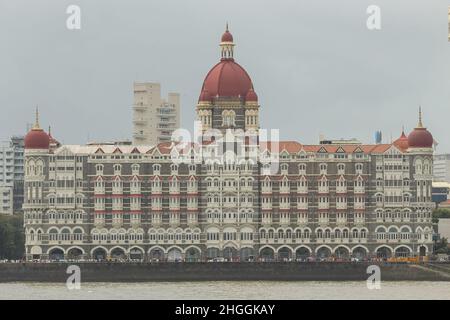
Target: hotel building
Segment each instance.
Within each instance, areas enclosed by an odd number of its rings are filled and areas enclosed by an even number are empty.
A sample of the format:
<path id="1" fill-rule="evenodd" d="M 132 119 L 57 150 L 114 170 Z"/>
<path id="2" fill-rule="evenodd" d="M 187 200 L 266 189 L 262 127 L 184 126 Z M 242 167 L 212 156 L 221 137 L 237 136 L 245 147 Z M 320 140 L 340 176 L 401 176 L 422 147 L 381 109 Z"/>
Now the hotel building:
<path id="1" fill-rule="evenodd" d="M 423 125 L 420 113 L 417 127 L 407 136 L 404 132 L 391 144 L 366 144 L 342 141 L 329 141 L 313 145 L 295 141 L 263 141 L 259 136 L 260 104 L 249 74 L 234 60 L 234 40 L 227 28 L 221 39 L 221 59 L 207 74 L 202 86 L 196 111 L 204 133 L 201 138 L 186 144 L 168 142 L 130 145 L 54 145 L 37 123 L 25 138 L 25 201 L 26 259 L 136 259 L 148 261 L 203 261 L 219 257 L 236 261 L 305 259 L 311 256 L 323 258 L 332 256 L 342 258 L 355 257 L 427 255 L 432 251 L 431 190 L 433 159 L 433 136 Z M 228 135 L 239 130 L 252 133 L 241 140 L 227 139 Z"/>

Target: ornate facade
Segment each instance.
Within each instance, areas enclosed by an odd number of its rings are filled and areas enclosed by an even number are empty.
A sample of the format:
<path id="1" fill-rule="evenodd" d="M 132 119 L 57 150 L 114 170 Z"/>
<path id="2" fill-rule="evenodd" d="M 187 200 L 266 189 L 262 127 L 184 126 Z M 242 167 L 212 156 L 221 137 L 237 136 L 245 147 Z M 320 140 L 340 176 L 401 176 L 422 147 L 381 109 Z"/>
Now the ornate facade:
<path id="1" fill-rule="evenodd" d="M 420 122 L 408 137 L 403 133 L 394 143 L 369 145 L 354 142 L 332 141 L 309 145 L 294 141 L 265 141 L 260 136 L 258 99 L 249 75 L 234 59 L 234 42 L 228 27 L 221 40 L 221 61 L 208 72 L 203 84 L 197 107 L 198 118 L 202 125 L 202 136 L 190 143 L 163 143 L 153 146 L 115 145 L 60 145 L 36 124 L 25 139 L 25 199 L 24 203 L 27 259 L 136 259 L 150 261 L 203 261 L 216 258 L 243 261 L 260 259 L 268 260 L 305 259 L 310 256 L 321 257 L 355 257 L 427 255 L 432 250 L 431 197 L 433 138 Z M 235 132 L 247 133 L 236 138 Z"/>

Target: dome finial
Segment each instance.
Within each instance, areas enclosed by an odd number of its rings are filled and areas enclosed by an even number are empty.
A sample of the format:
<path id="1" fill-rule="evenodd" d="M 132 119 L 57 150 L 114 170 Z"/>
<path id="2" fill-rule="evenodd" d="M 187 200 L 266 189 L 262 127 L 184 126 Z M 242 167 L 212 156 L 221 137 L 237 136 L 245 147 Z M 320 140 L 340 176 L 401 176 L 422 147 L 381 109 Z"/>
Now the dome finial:
<path id="1" fill-rule="evenodd" d="M 221 57 L 222 59 L 231 60 L 233 59 L 233 46 L 234 48 L 233 38 L 232 34 L 229 31 L 229 26 L 227 21 L 226 24 L 226 29 L 221 38 L 221 44 L 220 42 L 221 52 Z"/>
<path id="2" fill-rule="evenodd" d="M 423 128 L 422 119 L 422 113 L 421 106 L 419 106 L 419 117 L 418 126 L 416 127 L 420 128 Z"/>

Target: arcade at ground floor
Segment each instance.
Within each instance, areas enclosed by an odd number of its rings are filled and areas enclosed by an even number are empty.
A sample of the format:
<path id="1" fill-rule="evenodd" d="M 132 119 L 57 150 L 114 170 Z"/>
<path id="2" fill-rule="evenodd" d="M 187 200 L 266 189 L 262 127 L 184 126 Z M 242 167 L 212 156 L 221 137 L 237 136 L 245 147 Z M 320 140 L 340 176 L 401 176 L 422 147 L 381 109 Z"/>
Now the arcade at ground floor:
<path id="1" fill-rule="evenodd" d="M 203 245 L 191 245 L 187 246 L 177 245 L 92 245 L 67 246 L 61 245 L 54 246 L 42 245 L 27 246 L 26 257 L 27 261 L 117 261 L 121 262 L 132 261 L 161 262 L 194 262 L 217 261 L 238 261 L 242 262 L 261 261 L 338 261 L 376 259 L 385 259 L 393 257 L 404 257 L 427 256 L 432 252 L 432 244 L 381 244 L 353 245 L 331 245 L 327 244 L 291 246 L 283 245 L 276 246 L 272 245 L 267 245 L 248 247 L 225 246 L 221 248 Z"/>

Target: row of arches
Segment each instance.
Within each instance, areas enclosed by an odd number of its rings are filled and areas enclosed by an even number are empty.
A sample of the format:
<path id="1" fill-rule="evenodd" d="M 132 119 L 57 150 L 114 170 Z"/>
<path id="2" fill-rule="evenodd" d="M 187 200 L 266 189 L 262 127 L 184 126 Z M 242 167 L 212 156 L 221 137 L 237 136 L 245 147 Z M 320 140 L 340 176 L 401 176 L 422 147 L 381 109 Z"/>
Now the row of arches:
<path id="1" fill-rule="evenodd" d="M 51 227 L 48 231 L 48 240 L 51 241 L 83 241 L 84 231 L 81 227 L 73 227 L 75 228 L 64 227 L 60 229 L 56 227 Z"/>
<path id="2" fill-rule="evenodd" d="M 49 259 L 53 261 L 70 260 L 77 260 L 87 255 L 88 255 L 93 259 L 99 261 L 104 261 L 109 260 L 116 261 L 135 260 L 142 261 L 147 258 L 151 261 L 156 261 L 179 262 L 183 261 L 190 262 L 199 262 L 201 259 L 201 252 L 200 248 L 193 246 L 188 247 L 183 249 L 177 246 L 170 247 L 165 249 L 159 246 L 152 247 L 147 252 L 142 248 L 138 246 L 135 246 L 128 249 L 118 246 L 108 249 L 102 246 L 98 246 L 94 248 L 89 252 L 86 252 L 83 248 L 76 246 L 66 249 L 58 246 L 50 248 L 47 252 Z M 31 250 L 31 254 L 35 257 L 42 254 L 42 252 L 39 247 L 33 247 Z"/>
<path id="3" fill-rule="evenodd" d="M 350 230 L 349 228 L 333 228 L 335 229 L 328 228 L 322 229 L 324 228 L 317 228 L 315 232 L 318 239 L 329 239 L 333 238 L 338 239 L 347 239 L 351 238 L 356 239 L 366 239 L 368 234 L 368 230 L 365 228 L 354 228 Z"/>
<path id="4" fill-rule="evenodd" d="M 77 259 L 88 255 L 93 259 L 98 261 L 109 260 L 114 260 L 118 261 L 127 260 L 144 260 L 160 262 L 198 262 L 206 259 L 208 260 L 222 258 L 228 261 L 254 261 L 256 257 L 263 261 L 281 261 L 306 260 L 310 257 L 314 257 L 319 260 L 331 258 L 335 258 L 348 259 L 352 257 L 360 259 L 367 257 L 370 253 L 368 248 L 363 245 L 359 245 L 352 247 L 341 245 L 334 247 L 323 245 L 318 246 L 314 249 L 305 245 L 301 245 L 297 247 L 281 246 L 277 248 L 270 245 L 263 246 L 257 251 L 252 247 L 244 247 L 239 249 L 234 246 L 227 246 L 223 248 L 215 247 L 208 247 L 203 253 L 199 247 L 193 245 L 185 248 L 177 246 L 172 246 L 165 248 L 161 246 L 153 246 L 147 250 L 139 246 L 133 246 L 127 249 L 121 246 L 116 246 L 109 249 L 103 246 L 98 246 L 93 248 L 87 253 L 82 247 L 76 246 L 65 249 L 59 246 L 52 247 L 48 249 L 47 253 L 50 260 Z M 386 245 L 382 245 L 374 249 L 373 253 L 377 258 L 402 257 L 406 257 L 413 254 L 413 250 L 408 246 L 404 245 L 400 245 L 394 248 Z M 32 248 L 30 253 L 34 256 L 43 254 L 40 247 L 36 246 Z M 426 255 L 428 251 L 427 247 L 423 246 L 419 246 L 416 251 L 422 256 Z"/>
<path id="5" fill-rule="evenodd" d="M 414 235 L 421 240 L 429 240 L 432 236 L 432 232 L 431 228 L 427 227 L 423 228 L 421 227 L 417 227 L 414 234 L 410 226 L 406 225 L 400 227 L 392 225 L 393 226 L 380 226 L 376 227 L 375 231 L 375 235 L 377 240 L 409 240 Z"/>
<path id="6" fill-rule="evenodd" d="M 294 239 L 292 238 L 301 239 L 310 239 L 313 234 L 312 230 L 309 228 L 280 228 L 275 230 L 274 228 L 261 228 L 259 232 L 260 234 L 260 239 Z M 332 237 L 346 239 L 350 238 L 363 239 L 367 238 L 368 232 L 367 228 L 354 228 L 350 230 L 349 228 L 333 228 L 335 229 L 327 228 L 316 228 L 315 233 L 316 237 L 320 239 L 331 239 Z"/>
<path id="7" fill-rule="evenodd" d="M 155 229 L 153 228 L 148 230 L 150 242 L 161 241 L 200 241 L 200 236 L 201 232 L 199 228 L 190 229 L 190 228 L 183 229 L 179 228 L 175 229 L 171 228 L 167 229 Z"/>
<path id="8" fill-rule="evenodd" d="M 24 215 L 25 220 L 30 220 L 47 218 L 50 220 L 63 220 L 67 221 L 74 220 L 82 220 L 86 217 L 86 213 L 83 209 L 71 210 L 66 210 L 62 211 L 53 209 L 51 209 L 45 212 L 35 211 L 25 212 Z"/>
<path id="9" fill-rule="evenodd" d="M 376 210 L 375 211 L 377 220 L 378 219 L 400 219 L 407 220 L 411 218 L 412 211 L 411 209 L 395 210 L 388 210 L 378 209 Z"/>
<path id="10" fill-rule="evenodd" d="M 206 230 L 207 240 L 210 241 L 217 241 L 221 240 L 230 241 L 235 241 L 239 240 L 244 241 L 253 241 L 254 232 L 253 228 L 244 226 L 240 228 L 230 227 L 226 227 L 222 229 L 217 227 L 210 227 Z"/>
<path id="11" fill-rule="evenodd" d="M 45 164 L 44 166 L 44 161 L 40 158 L 36 159 L 30 158 L 32 159 L 28 159 L 25 164 L 25 174 L 28 176 L 39 176 L 43 174 L 44 170 L 43 171 Z"/>
<path id="12" fill-rule="evenodd" d="M 333 257 L 346 259 L 353 257 L 361 259 L 369 255 L 369 249 L 365 246 L 359 245 L 352 248 L 344 245 L 340 245 L 333 248 L 327 245 L 320 245 L 314 250 L 314 256 L 320 259 L 325 259 Z M 260 257 L 264 260 L 290 260 L 293 258 L 294 254 L 297 259 L 305 259 L 311 256 L 313 252 L 310 247 L 302 245 L 296 248 L 292 248 L 287 246 L 282 246 L 276 249 L 271 246 L 264 246 L 260 248 Z M 394 248 L 387 246 L 379 246 L 374 250 L 374 254 L 379 258 L 388 258 L 393 256 L 400 257 L 406 257 L 412 255 L 413 253 L 412 249 L 407 246 L 401 245 Z M 424 246 L 419 246 L 418 251 L 421 256 L 425 256 L 427 252 L 427 248 Z"/>
<path id="13" fill-rule="evenodd" d="M 416 174 L 432 174 L 432 169 L 433 171 L 432 164 L 432 160 L 426 157 L 422 159 L 421 157 L 417 157 L 414 162 L 414 169 Z"/>
<path id="14" fill-rule="evenodd" d="M 141 227 L 136 229 L 132 228 L 126 230 L 122 228 L 118 229 L 114 228 L 110 229 L 109 230 L 105 228 L 102 229 L 95 228 L 91 231 L 92 241 L 96 242 L 101 241 L 144 241 L 144 231 Z"/>
<path id="15" fill-rule="evenodd" d="M 47 233 L 49 241 L 82 241 L 85 233 L 82 227 L 64 227 L 60 228 L 56 227 L 51 227 L 46 233 L 40 228 L 36 229 L 30 228 L 26 230 L 27 239 L 30 241 L 42 240 L 42 235 Z M 142 228 L 131 228 L 127 230 L 123 228 L 101 229 L 95 228 L 91 231 L 92 241 L 143 241 L 145 232 Z M 189 229 L 174 228 L 164 229 L 162 228 L 158 229 L 152 228 L 148 230 L 149 241 L 178 241 L 189 240 L 200 241 L 201 230 L 199 228 Z M 259 232 L 259 236 L 261 240 L 290 239 L 310 239 L 313 234 L 312 230 L 308 227 L 304 228 L 281 228 L 277 229 L 271 228 L 261 228 Z M 366 239 L 369 231 L 365 228 L 322 228 L 318 227 L 314 233 L 317 239 Z M 392 226 L 377 226 L 375 230 L 375 235 L 377 240 L 409 240 L 414 234 L 410 226 L 407 225 L 401 226 L 390 225 Z M 219 240 L 219 234 L 226 234 L 228 238 L 223 240 L 239 240 L 239 234 L 241 234 L 241 240 L 253 240 L 254 230 L 249 227 L 240 228 L 239 230 L 233 227 L 228 227 L 221 231 L 218 227 L 211 227 L 206 230 L 207 240 Z M 415 231 L 417 240 L 431 240 L 432 232 L 431 228 L 418 226 Z"/>

